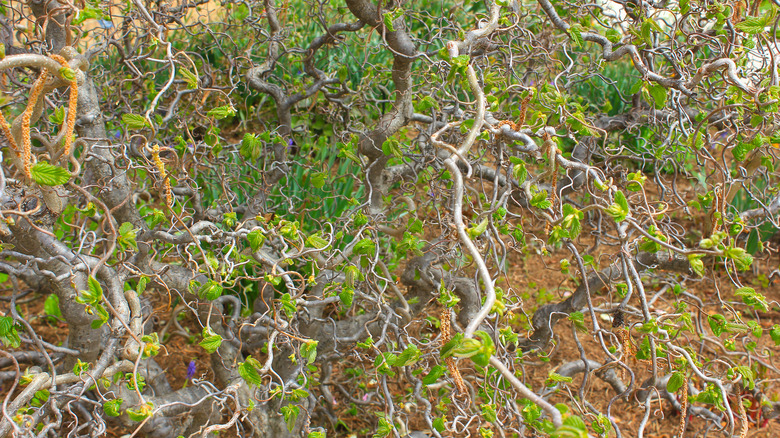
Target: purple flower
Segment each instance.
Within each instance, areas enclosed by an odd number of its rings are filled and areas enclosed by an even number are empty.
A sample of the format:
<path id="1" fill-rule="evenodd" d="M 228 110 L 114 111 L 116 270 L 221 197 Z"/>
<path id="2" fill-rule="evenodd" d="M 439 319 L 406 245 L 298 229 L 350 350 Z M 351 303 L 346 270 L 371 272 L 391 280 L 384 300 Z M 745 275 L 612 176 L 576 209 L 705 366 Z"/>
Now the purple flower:
<path id="1" fill-rule="evenodd" d="M 193 377 L 196 371 L 196 364 L 194 360 L 191 360 L 188 365 L 187 370 L 186 379 L 189 380 Z"/>

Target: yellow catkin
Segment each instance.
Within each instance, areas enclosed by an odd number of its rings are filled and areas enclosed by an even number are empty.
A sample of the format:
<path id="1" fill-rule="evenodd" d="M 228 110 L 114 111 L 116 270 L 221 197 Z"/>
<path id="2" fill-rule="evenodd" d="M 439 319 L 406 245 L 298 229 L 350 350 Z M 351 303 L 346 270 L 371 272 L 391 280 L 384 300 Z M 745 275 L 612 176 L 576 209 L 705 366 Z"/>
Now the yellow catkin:
<path id="1" fill-rule="evenodd" d="M 686 374 L 682 387 L 681 400 L 681 416 L 678 435 L 678 438 L 682 438 L 685 431 L 685 427 L 687 418 L 688 398 L 688 378 Z"/>
<path id="2" fill-rule="evenodd" d="M 556 203 L 557 199 L 557 157 L 558 151 L 555 143 L 547 131 L 545 130 L 543 133 L 544 146 L 543 147 L 548 155 L 549 163 L 549 172 L 551 172 L 551 194 L 553 207 Z"/>
<path id="3" fill-rule="evenodd" d="M 618 330 L 618 335 L 620 336 L 623 347 L 626 354 L 627 358 L 631 358 L 635 356 L 636 350 L 631 342 L 629 333 L 627 329 L 622 328 Z"/>
<path id="4" fill-rule="evenodd" d="M 620 341 L 622 346 L 623 352 L 622 360 L 626 362 L 632 361 L 636 360 L 635 355 L 636 352 L 632 344 L 630 339 L 630 335 L 627 329 L 621 327 L 616 330 L 615 333 L 618 337 Z M 621 367 L 621 378 L 625 380 L 627 372 L 625 368 Z"/>
<path id="5" fill-rule="evenodd" d="M 455 361 L 451 356 L 445 359 L 445 362 L 455 382 L 459 394 L 462 395 L 467 393 L 467 389 Z M 442 313 L 441 318 L 441 323 L 440 327 L 442 336 L 442 345 L 445 345 L 451 339 L 450 320 L 450 312 L 449 308 L 445 308 Z"/>
<path id="6" fill-rule="evenodd" d="M 73 134 L 75 126 L 78 94 L 78 84 L 75 78 L 70 83 L 70 87 L 67 118 L 66 123 L 66 127 L 63 150 L 63 156 L 68 156 L 71 150 L 73 139 Z M 59 55 L 52 55 L 51 58 L 55 60 L 65 67 L 69 67 L 65 58 Z"/>
<path id="7" fill-rule="evenodd" d="M 550 154 L 552 175 L 551 182 L 552 202 L 554 207 L 557 201 L 557 182 L 558 176 L 556 151 L 554 151 Z"/>
<path id="8" fill-rule="evenodd" d="M 20 151 L 16 142 L 11 132 L 11 128 L 4 116 L 0 112 L 0 127 L 5 135 L 14 154 L 18 156 L 20 155 Z"/>
<path id="9" fill-rule="evenodd" d="M 745 407 L 742 401 L 741 395 L 737 398 L 737 402 L 742 423 L 741 429 L 739 437 L 742 438 L 746 438 L 748 431 L 749 424 L 747 415 Z"/>
<path id="10" fill-rule="evenodd" d="M 48 74 L 47 69 L 42 69 L 41 74 L 33 85 L 27 106 L 22 116 L 22 130 L 23 152 L 22 156 L 23 166 L 23 171 L 27 178 L 32 178 L 31 172 L 32 162 L 32 144 L 30 136 L 30 125 L 32 116 L 37 102 L 44 87 Z"/>
<path id="11" fill-rule="evenodd" d="M 166 200 L 166 204 L 170 207 L 172 204 L 172 192 L 167 172 L 165 169 L 164 164 L 160 158 L 159 154 L 160 150 L 159 145 L 155 144 L 152 148 L 152 158 L 163 182 Z"/>
<path id="12" fill-rule="evenodd" d="M 533 94 L 529 94 L 522 102 L 520 108 L 520 113 L 517 124 L 515 130 L 518 130 L 524 125 L 529 104 L 532 98 Z"/>

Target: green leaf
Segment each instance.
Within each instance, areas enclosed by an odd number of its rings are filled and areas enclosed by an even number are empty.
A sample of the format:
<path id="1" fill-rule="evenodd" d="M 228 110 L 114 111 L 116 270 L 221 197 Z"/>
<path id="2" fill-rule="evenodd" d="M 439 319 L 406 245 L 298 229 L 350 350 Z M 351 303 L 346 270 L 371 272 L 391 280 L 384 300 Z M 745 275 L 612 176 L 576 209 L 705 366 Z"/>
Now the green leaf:
<path id="1" fill-rule="evenodd" d="M 465 70 L 468 65 L 470 60 L 470 56 L 468 55 L 460 55 L 451 59 L 452 65 L 457 69 L 461 70 Z"/>
<path id="2" fill-rule="evenodd" d="M 776 346 L 780 344 L 780 325 L 776 324 L 775 323 L 769 331 L 770 336 Z"/>
<path id="3" fill-rule="evenodd" d="M 653 99 L 655 108 L 660 109 L 664 107 L 666 103 L 668 92 L 667 88 L 657 84 L 650 87 L 648 91 Z"/>
<path id="4" fill-rule="evenodd" d="M 220 297 L 223 293 L 223 289 L 222 284 L 210 279 L 199 290 L 199 296 L 203 299 L 211 301 L 216 299 Z"/>
<path id="5" fill-rule="evenodd" d="M 695 397 L 694 401 L 711 404 L 715 405 L 719 410 L 726 411 L 721 392 L 717 386 L 713 384 L 708 384 L 706 390 L 702 391 Z"/>
<path id="6" fill-rule="evenodd" d="M 123 248 L 126 248 L 130 247 L 137 251 L 138 247 L 136 240 L 136 235 L 138 230 L 134 228 L 132 224 L 128 222 L 124 222 L 120 227 L 118 231 L 119 234 L 117 240 L 118 244 Z"/>
<path id="7" fill-rule="evenodd" d="M 422 383 L 426 385 L 431 385 L 437 382 L 440 377 L 445 374 L 446 368 L 440 365 L 435 365 L 431 369 L 426 376 L 422 378 Z"/>
<path id="8" fill-rule="evenodd" d="M 78 358 L 77 357 L 77 361 L 74 365 L 72 370 L 74 375 L 80 375 L 85 372 L 89 370 L 90 364 L 82 361 Z"/>
<path id="9" fill-rule="evenodd" d="M 395 365 L 397 360 L 397 356 L 391 352 L 384 352 L 375 358 L 374 365 L 376 371 L 380 373 L 391 377 L 395 376 L 395 372 L 390 368 Z"/>
<path id="10" fill-rule="evenodd" d="M 48 315 L 54 316 L 55 317 L 62 318 L 62 314 L 59 305 L 59 299 L 57 295 L 52 293 L 46 299 L 44 303 L 44 312 Z"/>
<path id="11" fill-rule="evenodd" d="M 197 89 L 198 85 L 198 77 L 189 70 L 185 68 L 182 68 L 178 71 L 183 75 L 184 79 L 187 84 L 187 89 Z"/>
<path id="12" fill-rule="evenodd" d="M 585 42 L 583 38 L 581 33 L 583 28 L 579 25 L 575 24 L 576 25 L 571 25 L 568 32 L 573 42 L 576 47 L 580 47 L 584 46 Z"/>
<path id="13" fill-rule="evenodd" d="M 715 336 L 719 337 L 723 332 L 727 330 L 727 322 L 724 316 L 719 314 L 708 315 L 708 322 L 712 331 Z"/>
<path id="14" fill-rule="evenodd" d="M 204 327 L 202 332 L 203 340 L 198 344 L 202 347 L 210 354 L 216 352 L 221 345 L 223 338 L 219 335 L 214 332 L 209 326 Z"/>
<path id="15" fill-rule="evenodd" d="M 465 338 L 461 332 L 457 334 L 446 344 L 442 347 L 441 354 L 442 358 L 446 358 L 452 356 L 471 359 L 474 363 L 483 367 L 487 366 L 490 358 L 495 351 L 495 346 L 490 336 L 485 331 L 476 331 L 474 334 L 479 340 L 471 338 Z"/>
<path id="16" fill-rule="evenodd" d="M 104 413 L 109 416 L 114 417 L 120 416 L 121 412 L 119 410 L 123 401 L 124 400 L 120 398 L 116 398 L 118 399 L 111 400 L 104 403 L 103 404 Z"/>
<path id="17" fill-rule="evenodd" d="M 737 378 L 737 375 L 741 375 L 743 380 L 743 384 L 747 389 L 752 390 L 755 388 L 755 380 L 754 374 L 751 368 L 747 366 L 737 366 L 728 370 L 727 376 L 731 379 Z"/>
<path id="18" fill-rule="evenodd" d="M 34 181 L 40 185 L 52 186 L 56 186 L 64 184 L 70 180 L 71 176 L 70 172 L 68 170 L 58 166 L 52 165 L 43 161 L 41 161 L 32 166 L 31 171 L 31 175 Z"/>
<path id="19" fill-rule="evenodd" d="M 143 294 L 145 292 L 147 284 L 150 282 L 149 277 L 143 276 L 141 276 L 138 281 L 137 287 L 136 288 L 136 292 L 139 296 Z"/>
<path id="20" fill-rule="evenodd" d="M 86 6 L 82 9 L 77 11 L 76 17 L 72 20 L 71 24 L 74 26 L 78 26 L 86 20 L 89 19 L 98 19 L 103 18 L 103 14 L 101 10 L 97 8 L 90 6 Z"/>
<path id="21" fill-rule="evenodd" d="M 744 271 L 749 269 L 753 262 L 753 257 L 745 251 L 745 249 L 737 247 L 729 247 L 724 250 L 724 255 L 729 258 L 733 260 L 736 266 L 739 271 Z"/>
<path id="22" fill-rule="evenodd" d="M 58 70 L 58 72 L 60 76 L 61 77 L 67 81 L 71 82 L 75 80 L 76 76 L 75 71 L 68 67 L 63 67 Z"/>
<path id="23" fill-rule="evenodd" d="M 282 220 L 280 223 L 279 233 L 284 237 L 293 240 L 298 240 L 299 238 L 298 224 L 297 221 L 290 221 Z"/>
<path id="24" fill-rule="evenodd" d="M 416 107 L 417 112 L 423 113 L 429 109 L 433 108 L 439 110 L 439 102 L 434 99 L 430 96 L 425 95 L 419 102 Z"/>
<path id="25" fill-rule="evenodd" d="M 150 357 L 155 356 L 158 354 L 161 347 L 159 341 L 159 336 L 156 332 L 150 333 L 152 334 L 142 336 L 140 340 L 144 343 L 143 346 L 143 357 Z"/>
<path id="26" fill-rule="evenodd" d="M 409 344 L 401 354 L 397 357 L 395 365 L 400 367 L 401 366 L 409 366 L 413 364 L 419 360 L 422 354 L 421 350 L 413 344 Z"/>
<path id="27" fill-rule="evenodd" d="M 518 162 L 514 164 L 513 169 L 513 175 L 519 184 L 522 184 L 527 178 L 528 172 L 525 165 L 523 161 L 518 159 Z"/>
<path id="28" fill-rule="evenodd" d="M 451 356 L 460 348 L 463 341 L 464 341 L 464 337 L 462 333 L 457 333 L 441 348 L 440 353 L 441 357 L 445 359 Z"/>
<path id="29" fill-rule="evenodd" d="M 235 109 L 230 105 L 226 105 L 211 109 L 207 113 L 208 116 L 213 117 L 218 120 L 224 119 L 228 117 L 236 115 Z"/>
<path id="30" fill-rule="evenodd" d="M 569 238 L 574 239 L 579 235 L 582 229 L 581 221 L 584 217 L 584 214 L 570 204 L 563 204 L 563 218 L 561 225 L 569 231 L 567 233 Z"/>
<path id="31" fill-rule="evenodd" d="M 373 339 L 369 333 L 369 335 L 364 342 L 357 342 L 356 344 L 359 348 L 368 349 L 372 348 L 373 344 Z"/>
<path id="32" fill-rule="evenodd" d="M 575 415 L 571 415 L 563 419 L 563 424 L 566 425 L 571 426 L 579 430 L 587 432 L 587 426 L 584 421 L 580 416 Z"/>
<path id="33" fill-rule="evenodd" d="M 683 372 L 679 371 L 675 371 L 670 377 L 667 383 L 667 391 L 671 393 L 675 393 L 683 386 L 685 378 Z"/>
<path id="34" fill-rule="evenodd" d="M 749 320 L 745 322 L 749 328 L 752 334 L 756 339 L 758 339 L 762 336 L 763 330 L 760 324 L 757 322 L 753 320 Z"/>
<path id="35" fill-rule="evenodd" d="M 98 281 L 92 276 L 88 276 L 88 289 L 80 291 L 79 295 L 76 297 L 76 301 L 82 304 L 89 304 L 93 305 L 98 303 L 102 300 L 103 292 L 102 288 Z"/>
<path id="36" fill-rule="evenodd" d="M 346 158 L 361 166 L 362 162 L 358 155 L 357 155 L 349 143 L 340 148 L 339 152 L 339 156 L 342 156 Z"/>
<path id="37" fill-rule="evenodd" d="M 570 313 L 569 318 L 568 318 L 579 332 L 585 333 L 589 332 L 584 322 L 584 313 L 577 311 Z"/>
<path id="38" fill-rule="evenodd" d="M 0 344 L 1 342 L 4 348 L 17 348 L 21 345 L 21 340 L 18 334 L 17 327 L 12 317 L 0 317 Z"/>
<path id="39" fill-rule="evenodd" d="M 640 80 L 633 84 L 631 90 L 630 88 L 629 94 L 633 95 L 640 92 L 644 83 L 642 80 Z"/>
<path id="40" fill-rule="evenodd" d="M 438 289 L 440 295 L 437 301 L 446 307 L 450 308 L 455 306 L 460 300 L 460 298 L 447 288 L 443 279 L 440 281 L 440 285 Z"/>
<path id="41" fill-rule="evenodd" d="M 282 310 L 283 310 L 288 319 L 292 319 L 296 312 L 297 312 L 297 308 L 295 300 L 294 301 L 289 293 L 284 293 L 279 300 L 282 306 Z"/>
<path id="42" fill-rule="evenodd" d="M 231 15 L 232 18 L 238 21 L 242 21 L 249 16 L 249 9 L 247 5 L 243 3 L 241 3 L 234 7 L 234 11 Z"/>
<path id="43" fill-rule="evenodd" d="M 705 272 L 703 263 L 701 259 L 704 255 L 689 254 L 688 258 L 692 271 L 698 275 L 699 277 L 703 277 Z"/>
<path id="44" fill-rule="evenodd" d="M 343 305 L 347 308 L 351 308 L 353 300 L 354 294 L 354 290 L 348 287 L 344 287 L 339 294 L 339 298 Z"/>
<path id="45" fill-rule="evenodd" d="M 568 383 L 573 381 L 573 377 L 563 376 L 558 374 L 554 372 L 550 372 L 547 379 L 546 384 L 549 387 L 555 386 L 559 382 Z"/>
<path id="46" fill-rule="evenodd" d="M 256 161 L 260 156 L 262 152 L 263 148 L 263 144 L 261 140 L 257 138 L 254 134 L 247 133 L 242 137 L 241 145 L 239 151 L 243 157 L 252 161 Z"/>
<path id="47" fill-rule="evenodd" d="M 94 320 L 91 324 L 91 328 L 97 329 L 106 324 L 109 318 L 108 312 L 102 304 L 95 304 L 92 306 L 87 306 L 88 313 L 92 314 L 96 314 L 98 319 Z"/>
<path id="48" fill-rule="evenodd" d="M 765 297 L 761 294 L 757 292 L 751 287 L 741 287 L 735 291 L 735 296 L 741 298 L 744 303 L 753 306 L 757 310 L 765 312 L 769 312 L 769 306 L 767 301 Z"/>
<path id="49" fill-rule="evenodd" d="M 622 34 L 616 30 L 611 28 L 605 32 L 605 36 L 608 40 L 614 44 L 614 43 L 618 43 L 622 38 Z"/>
<path id="50" fill-rule="evenodd" d="M 228 229 L 232 229 L 235 225 L 237 221 L 237 213 L 235 212 L 228 212 L 223 214 L 223 223 Z"/>
<path id="51" fill-rule="evenodd" d="M 257 360 L 249 356 L 246 361 L 240 364 L 238 368 L 239 374 L 248 384 L 258 386 L 262 385 L 262 377 L 258 371 L 262 366 Z"/>
<path id="52" fill-rule="evenodd" d="M 761 242 L 759 238 L 759 234 L 757 229 L 753 229 L 749 234 L 745 249 L 749 254 L 754 255 L 760 250 L 761 246 Z"/>
<path id="53" fill-rule="evenodd" d="M 250 244 L 251 249 L 254 253 L 260 248 L 261 248 L 265 240 L 265 236 L 261 229 L 254 229 L 247 234 L 247 239 Z"/>
<path id="54" fill-rule="evenodd" d="M 393 423 L 390 419 L 386 418 L 384 413 L 377 412 L 376 415 L 379 417 L 376 432 L 372 436 L 372 438 L 383 438 L 390 435 L 395 429 L 395 427 Z"/>
<path id="55" fill-rule="evenodd" d="M 167 219 L 164 213 L 160 209 L 153 208 L 151 214 L 146 217 L 150 217 L 150 229 L 161 223 L 167 222 Z"/>
<path id="56" fill-rule="evenodd" d="M 549 435 L 552 438 L 588 438 L 587 428 L 583 429 L 577 426 L 567 424 L 563 424 Z"/>
<path id="57" fill-rule="evenodd" d="M 765 29 L 769 24 L 772 20 L 774 14 L 765 14 L 758 17 L 746 17 L 745 20 L 735 25 L 736 29 L 751 35 L 763 33 Z"/>
<path id="58" fill-rule="evenodd" d="M 591 423 L 591 426 L 595 432 L 603 436 L 607 436 L 610 431 L 611 431 L 612 427 L 608 417 L 603 414 L 599 414 L 596 419 L 596 420 Z"/>
<path id="59" fill-rule="evenodd" d="M 358 281 L 362 281 L 366 278 L 360 271 L 358 267 L 353 265 L 349 265 L 344 268 L 345 280 L 344 284 L 349 288 L 354 288 L 356 279 Z"/>
<path id="60" fill-rule="evenodd" d="M 387 12 L 383 14 L 383 22 L 387 31 L 390 32 L 394 32 L 393 20 L 393 16 L 392 12 Z"/>
<path id="61" fill-rule="evenodd" d="M 64 122 L 65 118 L 65 108 L 64 106 L 60 106 L 55 110 L 53 114 L 48 117 L 48 118 L 50 122 L 51 123 L 55 125 L 60 125 Z"/>
<path id="62" fill-rule="evenodd" d="M 497 414 L 496 410 L 497 410 L 496 404 L 493 403 L 489 404 L 483 404 L 480 406 L 482 413 L 483 418 L 487 421 L 492 423 L 497 421 Z"/>
<path id="63" fill-rule="evenodd" d="M 312 364 L 317 358 L 317 346 L 320 342 L 310 340 L 302 343 L 299 350 L 301 357 L 305 360 L 307 364 Z"/>
<path id="64" fill-rule="evenodd" d="M 326 239 L 322 238 L 319 234 L 319 232 L 315 232 L 315 233 L 309 236 L 306 241 L 307 245 L 314 248 L 319 249 L 323 249 L 327 247 L 329 243 Z"/>
<path id="65" fill-rule="evenodd" d="M 136 409 L 127 409 L 126 411 L 130 419 L 137 422 L 141 422 L 153 415 L 154 406 L 150 401 Z"/>
<path id="66" fill-rule="evenodd" d="M 129 130 L 134 130 L 142 129 L 151 125 L 148 122 L 145 117 L 139 115 L 128 113 L 122 114 L 122 120 Z"/>
<path id="67" fill-rule="evenodd" d="M 403 153 L 400 147 L 400 143 L 397 139 L 390 137 L 383 143 L 382 148 L 383 153 L 388 156 L 392 156 L 396 158 L 403 158 Z"/>
<path id="68" fill-rule="evenodd" d="M 286 405 L 279 408 L 285 421 L 287 428 L 291 433 L 295 427 L 296 422 L 300 411 L 300 407 L 296 405 Z"/>
<path id="69" fill-rule="evenodd" d="M 468 229 L 468 234 L 471 239 L 473 239 L 479 236 L 485 232 L 487 228 L 489 221 L 486 216 L 479 224 L 474 227 Z"/>
<path id="70" fill-rule="evenodd" d="M 629 213 L 629 209 L 627 200 L 621 190 L 616 190 L 614 197 L 615 203 L 608 207 L 606 211 L 618 223 L 623 221 L 627 217 Z"/>
<path id="71" fill-rule="evenodd" d="M 316 187 L 314 188 L 320 189 L 324 186 L 327 178 L 327 173 L 323 172 L 316 172 L 310 175 L 310 182 L 311 186 Z"/>
<path id="72" fill-rule="evenodd" d="M 301 356 L 308 364 L 312 364 L 316 359 L 317 355 L 317 351 L 318 341 L 310 340 L 302 343 L 299 350 Z"/>
<path id="73" fill-rule="evenodd" d="M 548 194 L 546 190 L 542 190 L 535 193 L 530 201 L 530 204 L 535 207 L 540 209 L 545 210 L 551 207 L 552 203 L 547 197 Z"/>
<path id="74" fill-rule="evenodd" d="M 376 246 L 374 242 L 368 238 L 364 238 L 356 243 L 353 248 L 353 254 L 360 255 L 373 256 L 375 252 Z"/>
<path id="75" fill-rule="evenodd" d="M 615 194 L 615 201 L 624 211 L 628 212 L 629 208 L 628 203 L 626 198 L 622 192 L 622 191 L 617 190 Z"/>

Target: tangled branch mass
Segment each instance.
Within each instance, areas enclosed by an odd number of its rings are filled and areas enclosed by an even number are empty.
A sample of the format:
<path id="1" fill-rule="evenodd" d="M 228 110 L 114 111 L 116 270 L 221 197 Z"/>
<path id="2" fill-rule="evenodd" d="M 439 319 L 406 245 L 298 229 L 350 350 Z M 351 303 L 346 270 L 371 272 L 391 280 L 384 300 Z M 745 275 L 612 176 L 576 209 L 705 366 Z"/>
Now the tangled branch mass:
<path id="1" fill-rule="evenodd" d="M 0 182 L 0 437 L 515 437 L 765 437 L 780 428 L 780 364 L 780 172 L 778 4 L 777 0 L 565 1 L 537 0 L 395 0 L 105 1 L 27 0 L 0 3 L 0 144 L 2 151 Z"/>

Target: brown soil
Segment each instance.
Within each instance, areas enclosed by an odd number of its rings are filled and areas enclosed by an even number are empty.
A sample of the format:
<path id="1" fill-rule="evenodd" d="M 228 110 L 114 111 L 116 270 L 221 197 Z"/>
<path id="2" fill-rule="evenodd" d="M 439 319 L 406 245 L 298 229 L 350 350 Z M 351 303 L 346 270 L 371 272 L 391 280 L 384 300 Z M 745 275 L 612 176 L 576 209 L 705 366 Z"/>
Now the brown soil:
<path id="1" fill-rule="evenodd" d="M 576 287 L 568 276 L 560 273 L 559 258 L 569 256 L 561 251 L 548 257 L 536 256 L 521 257 L 518 253 L 513 263 L 515 267 L 506 280 L 517 291 L 545 289 L 556 293 L 555 301 L 565 299 L 565 294 Z M 542 388 L 549 372 L 570 361 L 579 359 L 580 354 L 572 337 L 571 324 L 563 319 L 556 327 L 556 345 L 548 363 L 530 359 L 534 365 L 526 366 L 526 381 L 531 383 L 531 387 L 537 390 Z M 677 435 L 680 421 L 679 412 L 675 411 L 667 401 L 655 403 L 645 430 L 645 436 L 670 438 Z M 632 396 L 627 402 L 623 397 L 615 401 L 611 409 L 612 417 L 621 429 L 624 437 L 635 437 L 645 412 Z M 607 405 L 616 394 L 610 386 L 593 375 L 589 380 L 586 399 L 602 412 L 606 412 Z M 582 383 L 582 376 L 578 375 L 572 382 L 559 389 L 558 393 L 549 400 L 554 403 L 565 403 L 571 406 L 576 406 L 573 401 Z M 780 422 L 776 419 L 764 424 L 751 418 L 748 437 L 774 437 L 780 428 Z M 593 337 L 587 334 L 580 334 L 579 338 L 588 359 L 603 361 L 604 354 L 601 347 Z M 686 436 L 692 436 L 712 424 L 698 417 L 693 417 L 688 423 Z M 769 301 L 780 300 L 780 288 L 776 282 L 761 290 Z M 762 327 L 768 328 L 780 317 L 780 313 L 774 311 L 763 315 Z M 713 294 L 706 284 L 700 284 L 695 288 L 688 287 L 696 295 L 702 297 Z M 771 381 L 764 389 L 769 397 L 780 395 L 780 388 Z M 636 375 L 639 383 L 652 375 L 640 363 L 632 369 L 643 370 Z M 780 353 L 780 349 L 770 342 L 760 346 L 771 350 L 773 357 Z M 594 297 L 594 307 L 608 300 L 602 291 Z M 603 328 L 610 328 L 611 322 L 599 321 Z M 720 285 L 726 284 L 728 279 L 720 278 Z M 670 310 L 672 302 L 660 309 Z M 637 333 L 632 333 L 635 343 L 639 339 Z M 737 419 L 737 434 L 742 423 Z M 667 298 L 674 298 L 671 292 L 667 292 Z M 586 325 L 590 327 L 589 318 L 586 316 Z M 749 280 L 743 279 L 744 284 L 750 284 Z M 653 290 L 648 287 L 648 295 Z"/>

